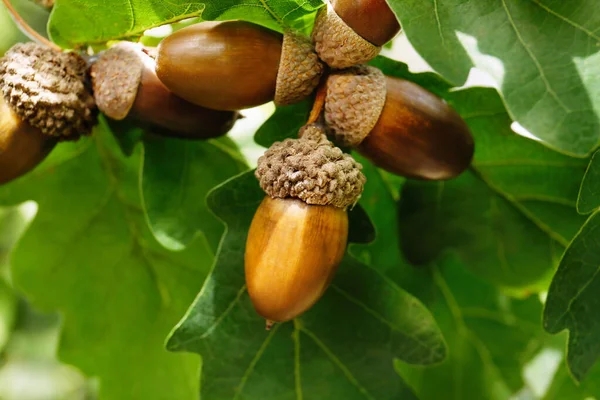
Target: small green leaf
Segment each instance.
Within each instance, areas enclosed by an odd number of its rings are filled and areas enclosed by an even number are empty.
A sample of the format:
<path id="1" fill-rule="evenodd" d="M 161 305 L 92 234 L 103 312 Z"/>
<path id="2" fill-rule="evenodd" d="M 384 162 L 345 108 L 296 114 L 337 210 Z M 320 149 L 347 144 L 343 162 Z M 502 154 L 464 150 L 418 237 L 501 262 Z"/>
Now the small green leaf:
<path id="1" fill-rule="evenodd" d="M 456 86 L 462 85 L 466 80 L 472 67 L 487 71 L 497 85 L 512 118 L 549 145 L 561 151 L 580 156 L 590 153 L 598 145 L 600 128 L 600 103 L 596 94 L 600 91 L 600 50 L 598 46 L 600 42 L 600 15 L 597 11 L 597 0 L 580 0 L 575 3 L 558 0 L 481 0 L 473 1 L 445 0 L 426 1 L 416 0 L 389 0 L 389 4 L 398 16 L 410 42 L 428 63 Z"/>
<path id="2" fill-rule="evenodd" d="M 148 29 L 187 18 L 201 16 L 205 20 L 226 20 L 239 19 L 259 24 L 281 32 L 285 26 L 295 26 L 295 22 L 313 13 L 324 4 L 319 0 L 287 0 L 283 1 L 267 0 L 209 0 L 191 3 L 183 0 L 175 0 L 167 2 L 156 0 L 110 0 L 106 1 L 94 0 L 57 0 L 50 19 L 49 30 L 52 40 L 62 46 L 71 48 L 94 43 L 103 43 L 111 40 L 137 36 L 142 36 L 143 32 Z"/>
<path id="3" fill-rule="evenodd" d="M 584 214 L 588 214 L 592 212 L 600 206 L 600 150 L 594 154 L 591 160 L 581 186 L 578 199 L 577 208 L 579 213 Z"/>
<path id="4" fill-rule="evenodd" d="M 142 169 L 142 189 L 144 204 L 150 226 L 157 240 L 166 247 L 176 251 L 186 247 L 197 235 L 204 234 L 212 249 L 216 250 L 223 231 L 222 223 L 216 219 L 208 209 L 205 199 L 210 190 L 222 182 L 248 168 L 232 142 L 227 138 L 205 141 L 194 141 L 175 139 L 151 135 L 145 135 L 144 140 L 144 159 Z"/>
<path id="5" fill-rule="evenodd" d="M 600 300 L 600 244 L 598 240 L 600 227 L 600 212 L 595 212 L 588 220 L 581 230 L 573 240 L 564 255 L 549 290 L 544 316 L 544 326 L 549 333 L 557 333 L 565 329 L 570 330 L 567 357 L 567 361 L 571 372 L 576 379 L 581 380 L 600 357 L 600 322 L 597 317 L 597 305 Z"/>
<path id="6" fill-rule="evenodd" d="M 330 288 L 314 308 L 293 322 L 278 325 L 269 333 L 264 331 L 264 321 L 255 312 L 246 291 L 243 259 L 247 233 L 255 211 L 264 196 L 252 173 L 246 173 L 217 187 L 209 197 L 209 206 L 227 225 L 226 235 L 221 243 L 216 264 L 198 297 L 169 339 L 168 348 L 175 351 L 191 351 L 203 355 L 203 372 L 201 380 L 201 397 L 206 400 L 243 398 L 270 399 L 322 398 L 333 399 L 385 399 L 414 398 L 394 373 L 392 359 L 397 356 L 411 363 L 427 364 L 441 361 L 445 355 L 444 342 L 431 316 L 418 301 L 373 269 L 350 258 L 345 258 Z"/>
<path id="7" fill-rule="evenodd" d="M 87 376 L 97 376 L 100 381 L 100 397 L 111 399 L 194 399 L 198 391 L 196 376 L 200 360 L 195 356 L 169 354 L 163 347 L 164 337 L 190 303 L 200 287 L 213 259 L 210 249 L 204 241 L 197 240 L 181 252 L 169 252 L 158 244 L 147 227 L 139 193 L 140 148 L 129 158 L 124 156 L 104 124 L 97 129 L 93 136 L 74 143 L 61 143 L 45 162 L 26 176 L 0 188 L 0 205 L 13 205 L 29 200 L 38 202 L 38 213 L 12 254 L 12 274 L 16 286 L 24 291 L 35 306 L 47 311 L 60 311 L 63 317 L 63 331 L 58 355 L 62 361 L 78 366 Z"/>

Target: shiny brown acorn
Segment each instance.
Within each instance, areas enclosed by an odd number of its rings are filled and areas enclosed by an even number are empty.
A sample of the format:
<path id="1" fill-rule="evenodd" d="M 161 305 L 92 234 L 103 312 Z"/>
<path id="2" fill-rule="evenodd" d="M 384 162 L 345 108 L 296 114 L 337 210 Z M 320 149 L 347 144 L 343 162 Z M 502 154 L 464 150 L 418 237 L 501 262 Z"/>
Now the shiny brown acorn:
<path id="1" fill-rule="evenodd" d="M 129 42 L 123 42 L 103 52 L 91 68 L 95 99 L 99 109 L 108 117 L 115 120 L 131 119 L 140 125 L 150 128 L 152 132 L 168 136 L 192 139 L 206 139 L 222 136 L 232 128 L 239 116 L 237 112 L 212 110 L 191 103 L 173 94 L 156 76 L 154 60 L 148 55 L 143 47 Z"/>
<path id="2" fill-rule="evenodd" d="M 270 321 L 281 322 L 290 320 L 303 313 L 315 304 L 328 287 L 345 253 L 348 234 L 348 216 L 344 209 L 329 206 L 309 205 L 300 200 L 273 198 L 266 196 L 256 212 L 249 231 L 245 257 L 246 283 L 255 308 L 259 315 Z"/>
<path id="3" fill-rule="evenodd" d="M 248 233 L 245 256 L 245 273 L 248 292 L 257 313 L 267 320 L 267 329 L 275 322 L 284 322 L 297 317 L 313 306 L 322 296 L 332 280 L 345 252 L 348 236 L 348 218 L 346 209 L 355 203 L 362 192 L 365 178 L 361 171 L 361 166 L 326 139 L 322 133 L 312 136 L 306 135 L 299 139 L 288 139 L 283 142 L 274 144 L 259 161 L 256 174 L 261 186 L 267 194 L 255 214 Z"/>
<path id="4" fill-rule="evenodd" d="M 72 53 L 62 53 L 35 43 L 27 43 L 14 45 L 0 60 L 0 183 L 6 183 L 23 175 L 42 161 L 58 141 L 65 140 L 73 140 L 90 133 L 95 121 L 95 106 L 87 80 L 87 63 L 79 56 Z"/>
<path id="5" fill-rule="evenodd" d="M 2 96 L 0 96 L 0 184 L 6 183 L 25 174 L 39 164 L 49 153 L 57 142 L 54 138 L 43 134 L 39 129 L 33 127 L 18 116 L 6 102 Z"/>
<path id="6" fill-rule="evenodd" d="M 474 152 L 474 140 L 467 125 L 457 112 L 443 100 L 416 84 L 399 78 L 384 76 L 377 68 L 361 66 L 331 75 L 327 83 L 327 95 L 325 109 L 325 119 L 337 142 L 345 146 L 353 147 L 376 165 L 392 173 L 410 178 L 430 180 L 444 180 L 456 177 L 470 165 Z"/>
<path id="7" fill-rule="evenodd" d="M 395 15 L 388 5 L 386 0 L 331 0 L 332 8 L 342 20 L 360 36 L 376 46 L 382 46 L 394 38 L 400 31 L 400 25 Z"/>
<path id="8" fill-rule="evenodd" d="M 383 45 L 394 38 L 399 32 L 401 28 L 395 15 L 385 0 L 332 0 L 318 12 L 313 33 L 313 39 L 317 53 L 331 68 L 342 69 L 370 61 L 379 53 Z"/>
<path id="9" fill-rule="evenodd" d="M 241 21 L 226 21 L 224 22 L 204 22 L 187 27 L 174 33 L 161 42 L 158 49 L 156 73 L 159 78 L 173 93 L 197 105 L 218 110 L 238 110 L 256 106 L 275 100 L 278 105 L 283 105 L 295 103 L 310 95 L 318 84 L 324 68 L 313 49 L 309 39 L 297 34 L 289 32 L 283 35 L 252 23 Z"/>

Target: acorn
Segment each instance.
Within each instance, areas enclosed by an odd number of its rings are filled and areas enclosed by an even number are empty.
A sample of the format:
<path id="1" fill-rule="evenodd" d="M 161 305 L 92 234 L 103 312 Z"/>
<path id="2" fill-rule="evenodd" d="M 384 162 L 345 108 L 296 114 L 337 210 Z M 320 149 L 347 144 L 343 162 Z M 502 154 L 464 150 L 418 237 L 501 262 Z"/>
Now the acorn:
<path id="1" fill-rule="evenodd" d="M 385 0 L 331 0 L 327 5 L 319 10 L 316 18 L 312 36 L 316 51 L 320 58 L 333 68 L 338 69 L 343 69 L 368 62 L 378 55 L 382 46 L 394 38 L 400 31 L 400 25 L 395 15 Z"/>
<path id="2" fill-rule="evenodd" d="M 327 140 L 322 129 L 312 125 L 300 139 L 289 139 L 274 144 L 259 160 L 255 174 L 262 188 L 267 194 L 255 214 L 248 233 L 245 256 L 245 274 L 249 296 L 258 314 L 267 320 L 268 330 L 274 322 L 284 322 L 297 317 L 313 306 L 327 289 L 345 253 L 348 235 L 348 221 L 347 208 L 354 205 L 361 195 L 366 178 L 361 172 L 362 166 Z"/>
<path id="3" fill-rule="evenodd" d="M 95 105 L 87 79 L 87 63 L 79 55 L 72 53 L 62 53 L 35 43 L 26 43 L 13 46 L 0 61 L 0 183 L 6 183 L 26 173 L 42 161 L 58 141 L 77 139 L 81 136 L 90 134 L 95 122 Z"/>
<path id="4" fill-rule="evenodd" d="M 192 139 L 207 139 L 224 135 L 232 128 L 239 116 L 237 112 L 211 110 L 191 103 L 173 94 L 158 78 L 155 71 L 156 67 L 154 59 L 148 54 L 153 49 L 145 49 L 140 45 L 128 42 L 121 42 L 100 54 L 91 69 L 95 99 L 100 111 L 113 120 L 130 119 L 141 125 L 151 128 L 153 132 L 169 136 Z"/>
<path id="5" fill-rule="evenodd" d="M 317 86 L 324 69 L 323 65 L 316 54 L 309 39 L 297 33 L 289 32 L 283 35 L 252 23 L 241 21 L 228 21 L 224 22 L 204 22 L 187 27 L 174 33 L 161 42 L 158 49 L 156 72 L 159 78 L 172 92 L 194 104 L 217 110 L 238 110 L 257 106 L 274 100 L 277 105 L 286 105 L 296 103 L 309 96 Z"/>
<path id="6" fill-rule="evenodd" d="M 340 145 L 354 148 L 377 166 L 395 174 L 410 178 L 429 180 L 446 180 L 456 177 L 469 167 L 474 153 L 474 140 L 467 125 L 457 112 L 442 99 L 410 81 L 386 76 L 377 68 L 366 66 L 359 66 L 332 74 L 327 79 L 324 118 L 334 141 Z"/>

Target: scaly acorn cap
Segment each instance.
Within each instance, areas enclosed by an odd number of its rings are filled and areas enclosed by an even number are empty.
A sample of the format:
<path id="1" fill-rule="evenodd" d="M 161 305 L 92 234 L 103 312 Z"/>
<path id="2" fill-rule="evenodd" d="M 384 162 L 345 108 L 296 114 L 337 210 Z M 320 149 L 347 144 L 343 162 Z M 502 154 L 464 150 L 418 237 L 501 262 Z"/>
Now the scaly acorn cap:
<path id="1" fill-rule="evenodd" d="M 96 103 L 100 111 L 110 118 L 116 120 L 123 120 L 129 113 L 136 99 L 143 72 L 144 62 L 140 56 L 141 48 L 130 42 L 122 42 L 103 52 L 91 68 L 91 75 Z"/>
<path id="2" fill-rule="evenodd" d="M 324 141 L 328 141 L 326 134 L 326 128 L 322 124 L 316 123 L 312 123 L 302 127 L 299 131 L 298 137 L 302 139 L 311 140 L 319 142 Z"/>
<path id="3" fill-rule="evenodd" d="M 349 155 L 344 153 L 326 138 L 324 134 L 316 135 L 305 135 L 299 139 L 287 139 L 282 142 L 277 142 L 272 145 L 259 160 L 255 175 L 259 181 L 261 187 L 271 198 L 297 198 L 311 205 L 333 206 L 344 209 L 355 204 L 361 196 L 366 179 L 361 171 L 362 165 L 358 163 Z"/>
<path id="4" fill-rule="evenodd" d="M 325 121 L 336 143 L 346 147 L 357 147 L 368 135 L 376 125 L 384 108 L 387 93 L 385 76 L 378 68 L 367 66 L 358 66 L 342 71 L 337 72 L 328 76 L 327 87 L 327 92 L 325 104 Z"/>
<path id="5" fill-rule="evenodd" d="M 87 84 L 87 62 L 76 53 L 62 53 L 35 43 L 26 43 L 13 46 L 0 61 L 0 89 L 5 100 L 19 117 L 46 135 L 56 137 L 62 140 L 76 140 L 82 135 L 89 134 L 96 121 L 95 104 L 91 91 Z"/>
<path id="6" fill-rule="evenodd" d="M 322 8 L 318 11 L 313 30 L 312 36 L 316 51 L 320 58 L 331 67 L 335 69 L 345 69 L 356 65 L 365 63 L 375 58 L 381 50 L 381 47 L 376 46 L 371 43 L 360 36 L 341 19 L 328 1 L 327 6 Z"/>
<path id="7" fill-rule="evenodd" d="M 275 98 L 274 101 L 277 106 L 287 105 L 297 103 L 310 95 L 318 85 L 321 77 L 324 71 L 324 66 L 315 51 L 310 39 L 304 36 L 290 31 L 284 34 L 281 57 L 277 78 Z"/>

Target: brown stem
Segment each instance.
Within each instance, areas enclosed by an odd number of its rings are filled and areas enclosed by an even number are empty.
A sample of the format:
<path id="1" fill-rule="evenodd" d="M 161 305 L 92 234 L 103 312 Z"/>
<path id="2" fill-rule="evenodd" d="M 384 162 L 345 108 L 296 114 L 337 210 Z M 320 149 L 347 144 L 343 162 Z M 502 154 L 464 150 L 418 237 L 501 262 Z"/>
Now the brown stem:
<path id="1" fill-rule="evenodd" d="M 307 122 L 307 125 L 311 124 L 316 123 L 320 120 L 325 104 L 327 92 L 327 77 L 324 77 L 321 81 L 317 90 L 316 95 L 310 115 Z"/>
<path id="2" fill-rule="evenodd" d="M 36 31 L 23 19 L 12 5 L 10 0 L 2 0 L 9 13 L 21 31 L 32 40 L 37 42 L 48 47 L 58 51 L 63 51 L 60 47 L 53 43 L 49 40 L 41 35 Z"/>

